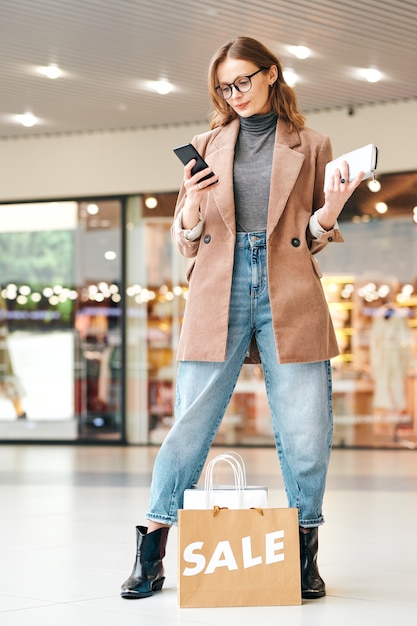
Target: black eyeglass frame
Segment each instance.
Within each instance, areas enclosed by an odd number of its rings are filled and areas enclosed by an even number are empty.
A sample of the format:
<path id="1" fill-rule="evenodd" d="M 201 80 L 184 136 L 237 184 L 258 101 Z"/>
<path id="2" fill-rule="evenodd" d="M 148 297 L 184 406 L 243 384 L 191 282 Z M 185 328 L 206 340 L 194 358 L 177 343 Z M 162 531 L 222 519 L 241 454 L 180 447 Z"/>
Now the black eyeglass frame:
<path id="1" fill-rule="evenodd" d="M 222 83 L 216 86 L 215 89 L 218 94 L 223 100 L 227 100 L 231 98 L 233 94 L 233 86 L 237 92 L 242 93 L 246 93 L 250 91 L 252 87 L 252 78 L 257 74 L 261 72 L 270 69 L 267 67 L 262 67 L 250 75 L 239 76 L 234 82 L 230 83 L 231 84 Z M 248 79 L 249 83 L 248 89 L 243 90 L 236 85 L 236 81 L 241 79 Z M 224 96 L 223 91 L 227 86 L 230 90 L 230 94 L 226 97 Z"/>

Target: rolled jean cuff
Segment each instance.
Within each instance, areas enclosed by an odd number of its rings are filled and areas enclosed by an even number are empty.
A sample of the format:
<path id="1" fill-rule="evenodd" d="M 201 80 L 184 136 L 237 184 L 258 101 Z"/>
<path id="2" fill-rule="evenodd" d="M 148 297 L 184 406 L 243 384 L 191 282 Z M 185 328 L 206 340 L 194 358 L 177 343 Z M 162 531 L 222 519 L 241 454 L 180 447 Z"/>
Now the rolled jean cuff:
<path id="1" fill-rule="evenodd" d="M 325 521 L 322 515 L 321 517 L 314 520 L 305 520 L 299 519 L 299 526 L 305 528 L 312 528 L 320 526 L 324 524 L 326 522 Z"/>
<path id="2" fill-rule="evenodd" d="M 170 518 L 167 516 L 161 516 L 150 514 L 147 515 L 147 520 L 159 523 L 168 525 L 177 526 L 178 524 L 178 518 Z"/>

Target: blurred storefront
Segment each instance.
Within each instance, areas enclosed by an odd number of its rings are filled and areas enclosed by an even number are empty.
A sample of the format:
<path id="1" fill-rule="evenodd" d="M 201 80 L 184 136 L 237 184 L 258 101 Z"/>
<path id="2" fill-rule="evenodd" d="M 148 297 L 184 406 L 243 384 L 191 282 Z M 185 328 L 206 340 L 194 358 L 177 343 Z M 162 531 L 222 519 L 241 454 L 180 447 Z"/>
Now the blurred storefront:
<path id="1" fill-rule="evenodd" d="M 7 354 L 10 388 L 6 394 L 0 368 L 0 440 L 60 440 L 67 441 L 94 438 L 98 431 L 101 437 L 121 438 L 123 432 L 122 415 L 123 396 L 122 391 L 122 262 L 121 243 L 123 204 L 121 199 L 96 200 L 0 205 L 0 295 L 1 301 L 0 318 L 3 364 Z M 20 409 L 16 410 L 17 395 Z"/>
<path id="2" fill-rule="evenodd" d="M 176 193 L 157 195 L 0 205 L 0 441 L 61 441 L 160 445 L 173 422 L 176 365 L 175 354 L 187 293 L 185 278 L 187 263 L 172 247 L 170 231 Z M 373 193 L 365 188 L 347 208 L 340 225 L 346 243 L 327 247 L 317 257 L 323 273 L 323 285 L 337 333 L 341 355 L 333 361 L 334 386 L 335 446 L 380 447 L 415 447 L 417 442 L 417 226 L 413 210 L 370 214 L 365 208 Z M 227 445 L 273 445 L 273 437 L 261 366 L 245 365 L 215 443 Z M 401 183 L 410 188 L 410 173 Z"/>

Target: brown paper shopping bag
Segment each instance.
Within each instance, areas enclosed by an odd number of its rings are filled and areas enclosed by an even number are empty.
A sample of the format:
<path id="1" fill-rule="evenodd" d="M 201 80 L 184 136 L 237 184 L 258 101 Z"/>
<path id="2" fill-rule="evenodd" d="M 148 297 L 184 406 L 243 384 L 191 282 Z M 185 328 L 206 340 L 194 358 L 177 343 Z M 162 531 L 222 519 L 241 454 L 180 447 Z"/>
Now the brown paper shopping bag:
<path id="1" fill-rule="evenodd" d="M 178 597 L 180 607 L 219 607 L 242 606 L 300 605 L 301 601 L 298 513 L 296 508 L 254 509 L 220 509 L 216 507 L 212 510 L 180 510 L 178 537 L 179 558 Z"/>

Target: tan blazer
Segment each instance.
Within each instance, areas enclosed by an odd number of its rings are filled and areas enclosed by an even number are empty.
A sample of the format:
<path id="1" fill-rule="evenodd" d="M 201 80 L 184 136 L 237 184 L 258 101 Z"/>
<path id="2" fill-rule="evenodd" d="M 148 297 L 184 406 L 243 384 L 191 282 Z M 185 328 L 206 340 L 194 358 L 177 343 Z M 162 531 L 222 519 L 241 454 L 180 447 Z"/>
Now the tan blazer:
<path id="1" fill-rule="evenodd" d="M 284 122 L 278 121 L 273 158 L 267 228 L 267 255 L 269 291 L 277 354 L 280 363 L 311 362 L 329 359 L 338 354 L 338 348 L 328 308 L 322 288 L 320 269 L 313 255 L 331 241 L 338 242 L 344 241 L 340 232 L 337 228 L 314 240 L 310 237 L 308 227 L 312 212 L 323 206 L 324 166 L 332 157 L 330 142 L 328 138 L 308 128 L 292 132 Z M 179 360 L 225 361 L 236 228 L 233 185 L 233 166 L 235 145 L 239 129 L 239 120 L 234 120 L 228 125 L 194 137 L 193 143 L 221 180 L 203 199 L 200 208 L 204 226 L 201 238 L 193 242 L 186 239 L 183 231 L 178 228 L 178 216 L 184 204 L 186 192 L 183 185 L 179 192 L 172 231 L 174 242 L 181 254 L 194 260 L 188 272 L 189 290 L 177 355 Z M 258 362 L 259 356 L 253 341 L 250 362 Z"/>

